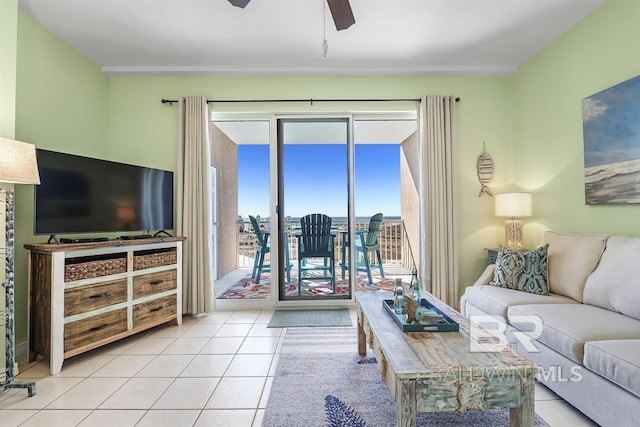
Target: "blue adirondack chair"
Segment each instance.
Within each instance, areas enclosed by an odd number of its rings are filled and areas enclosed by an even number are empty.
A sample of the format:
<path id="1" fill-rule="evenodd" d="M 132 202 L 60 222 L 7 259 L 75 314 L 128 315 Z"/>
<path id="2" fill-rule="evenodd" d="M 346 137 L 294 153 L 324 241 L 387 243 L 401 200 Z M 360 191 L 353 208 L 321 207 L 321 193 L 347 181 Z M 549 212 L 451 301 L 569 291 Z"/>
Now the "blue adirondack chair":
<path id="1" fill-rule="evenodd" d="M 356 271 L 362 271 L 367 273 L 368 280 L 369 284 L 373 284 L 372 276 L 371 272 L 372 268 L 378 268 L 380 272 L 381 277 L 384 278 L 384 273 L 378 237 L 383 218 L 383 213 L 377 213 L 370 218 L 368 229 L 364 230 L 356 231 L 355 242 L 355 259 Z M 349 268 L 349 264 L 346 259 L 346 255 L 348 251 L 349 243 L 346 234 L 343 237 L 342 264 L 342 278 L 344 279 L 345 275 L 345 271 Z M 375 251 L 377 258 L 377 264 L 371 262 L 370 253 Z"/>
<path id="2" fill-rule="evenodd" d="M 335 292 L 335 267 L 334 236 L 331 231 L 332 218 L 323 214 L 310 214 L 301 218 L 300 222 L 301 226 L 300 233 L 296 235 L 298 245 L 298 295 L 301 295 L 301 288 L 302 280 L 321 280 L 325 281 L 329 278 L 332 288 L 334 294 Z M 322 272 L 321 276 L 309 276 L 305 274 L 314 270 L 318 270 Z M 322 263 L 317 262 L 318 259 L 322 259 Z M 312 258 L 316 262 L 310 262 Z"/>
<path id="3" fill-rule="evenodd" d="M 265 257 L 270 251 L 270 241 L 269 243 L 270 232 L 261 229 L 255 217 L 249 216 L 251 224 L 258 241 L 251 278 L 255 278 L 255 283 L 259 283 L 262 272 L 271 272 L 270 264 L 265 264 Z M 290 277 L 291 265 L 289 261 L 288 241 L 288 232 L 285 236 L 285 265 L 287 282 L 291 281 Z"/>
<path id="4" fill-rule="evenodd" d="M 270 272 L 270 264 L 264 264 L 266 254 L 270 252 L 270 247 L 269 240 L 270 232 L 262 230 L 259 226 L 255 216 L 249 216 L 251 224 L 258 241 L 251 278 L 255 278 L 255 283 L 259 283 L 262 272 Z"/>

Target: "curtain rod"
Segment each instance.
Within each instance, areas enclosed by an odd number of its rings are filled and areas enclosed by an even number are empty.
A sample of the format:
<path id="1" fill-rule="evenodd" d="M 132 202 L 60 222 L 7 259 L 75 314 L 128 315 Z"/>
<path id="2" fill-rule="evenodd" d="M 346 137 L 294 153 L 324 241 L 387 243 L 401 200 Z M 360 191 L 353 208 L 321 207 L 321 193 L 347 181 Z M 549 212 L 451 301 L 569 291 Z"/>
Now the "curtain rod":
<path id="1" fill-rule="evenodd" d="M 311 106 L 315 102 L 421 102 L 421 99 L 416 99 L 406 98 L 408 99 L 399 98 L 397 99 L 290 99 L 268 100 L 207 100 L 207 103 L 278 103 L 301 102 L 309 102 Z M 179 100 L 161 99 L 161 103 L 171 105 L 171 106 Z M 456 96 L 455 101 L 459 103 L 460 98 Z"/>

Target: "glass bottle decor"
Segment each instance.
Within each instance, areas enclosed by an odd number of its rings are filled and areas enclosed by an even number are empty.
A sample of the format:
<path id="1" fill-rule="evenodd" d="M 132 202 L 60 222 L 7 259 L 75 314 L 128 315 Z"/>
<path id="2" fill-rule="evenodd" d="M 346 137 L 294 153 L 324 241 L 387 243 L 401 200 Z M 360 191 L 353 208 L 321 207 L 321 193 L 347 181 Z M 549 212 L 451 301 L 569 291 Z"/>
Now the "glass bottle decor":
<path id="1" fill-rule="evenodd" d="M 416 303 L 420 306 L 421 304 L 421 288 L 420 283 L 418 279 L 417 273 L 417 269 L 414 267 L 412 271 L 411 287 L 412 295 L 412 296 Z"/>
<path id="2" fill-rule="evenodd" d="M 401 279 L 397 278 L 396 281 L 396 286 L 394 290 L 394 312 L 397 314 L 403 314 L 406 304 L 404 293 L 404 288 Z"/>

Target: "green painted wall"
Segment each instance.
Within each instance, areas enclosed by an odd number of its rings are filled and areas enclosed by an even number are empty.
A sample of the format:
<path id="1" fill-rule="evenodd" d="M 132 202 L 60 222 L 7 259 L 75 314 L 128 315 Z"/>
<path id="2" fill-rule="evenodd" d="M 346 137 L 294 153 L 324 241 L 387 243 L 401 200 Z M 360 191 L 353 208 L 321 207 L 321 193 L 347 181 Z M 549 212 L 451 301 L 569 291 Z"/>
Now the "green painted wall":
<path id="1" fill-rule="evenodd" d="M 17 69 L 15 135 L 17 139 L 34 144 L 38 147 L 104 158 L 109 156 L 107 111 L 108 105 L 108 79 L 101 71 L 99 67 L 24 14 L 19 12 L 17 20 Z M 46 236 L 33 237 L 33 186 L 16 186 L 16 342 L 21 343 L 27 339 L 27 266 L 28 252 L 22 247 L 25 242 L 46 241 Z"/>
<path id="2" fill-rule="evenodd" d="M 581 99 L 640 74 L 640 57 L 636 54 L 640 28 L 636 22 L 640 12 L 640 2 L 633 0 L 608 0 L 585 20 L 521 66 L 514 80 L 514 148 L 515 182 L 521 187 L 534 192 L 534 215 L 524 228 L 528 246 L 533 246 L 540 242 L 543 230 L 548 229 L 570 233 L 602 233 L 640 235 L 637 224 L 640 213 L 640 205 L 616 206 L 587 206 L 584 202 L 584 170 Z"/>
<path id="3" fill-rule="evenodd" d="M 86 155 L 105 158 L 109 156 L 107 115 L 108 97 L 108 79 L 97 65 L 73 49 L 63 41 L 49 32 L 25 14 L 19 13 L 18 63 L 18 79 L 17 124 L 16 133 L 20 133 L 20 138 L 35 144 L 39 147 L 61 151 L 77 151 Z"/>
<path id="4" fill-rule="evenodd" d="M 0 58 L 3 58 L 0 62 L 0 135 L 9 138 L 13 138 L 15 131 L 15 115 L 16 81 L 17 41 L 17 19 L 18 11 L 17 0 L 4 0 L 0 2 Z"/>

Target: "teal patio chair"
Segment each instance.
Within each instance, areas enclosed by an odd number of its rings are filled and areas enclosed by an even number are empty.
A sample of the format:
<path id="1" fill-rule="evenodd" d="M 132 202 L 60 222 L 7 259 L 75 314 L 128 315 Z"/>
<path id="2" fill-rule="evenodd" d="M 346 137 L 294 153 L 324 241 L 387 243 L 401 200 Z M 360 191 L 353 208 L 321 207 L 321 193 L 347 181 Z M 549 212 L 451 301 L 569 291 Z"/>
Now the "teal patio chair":
<path id="1" fill-rule="evenodd" d="M 270 232 L 261 230 L 255 217 L 249 216 L 250 221 L 258 242 L 257 243 L 256 251 L 252 273 L 252 278 L 255 278 L 255 283 L 259 283 L 262 272 L 270 272 L 270 264 L 264 264 L 266 254 L 270 253 L 270 247 L 269 240 Z"/>
<path id="2" fill-rule="evenodd" d="M 371 269 L 375 268 L 379 269 L 380 275 L 383 279 L 385 277 L 383 267 L 378 236 L 383 219 L 383 213 L 377 213 L 370 218 L 367 230 L 360 230 L 356 231 L 355 242 L 355 259 L 356 271 L 362 271 L 367 273 L 369 285 L 373 284 Z M 342 278 L 345 279 L 345 271 L 349 269 L 349 263 L 346 259 L 346 255 L 349 247 L 349 243 L 347 233 L 343 234 L 342 263 Z M 370 255 L 371 252 L 375 252 L 377 259 L 377 264 L 371 262 Z"/>
<path id="3" fill-rule="evenodd" d="M 269 243 L 270 232 L 261 229 L 255 217 L 249 216 L 251 224 L 258 241 L 251 278 L 255 278 L 255 283 L 259 283 L 262 272 L 271 272 L 270 264 L 265 264 L 265 257 L 270 251 L 270 241 Z M 285 265 L 287 282 L 291 281 L 290 277 L 291 265 L 289 261 L 288 238 L 288 232 L 284 234 L 285 241 Z"/>
<path id="4" fill-rule="evenodd" d="M 302 280 L 325 280 L 329 279 L 332 287 L 333 293 L 335 293 L 335 268 L 334 235 L 331 231 L 332 218 L 323 214 L 312 214 L 304 216 L 300 220 L 301 228 L 300 233 L 296 235 L 298 245 L 298 295 L 301 295 L 301 288 Z M 315 270 L 323 271 L 321 276 L 308 276 L 305 274 Z M 322 259 L 322 263 L 317 263 L 318 259 Z M 314 262 L 309 261 L 314 258 Z"/>

